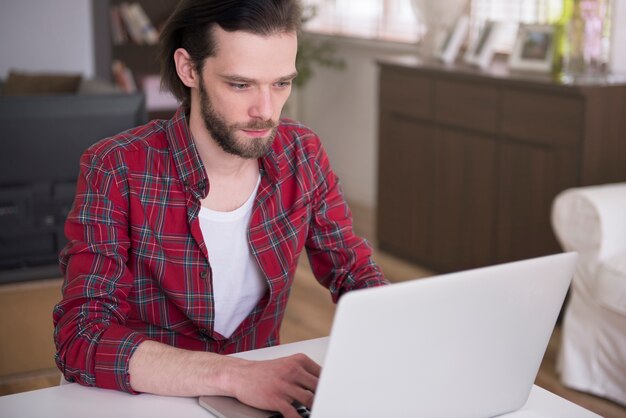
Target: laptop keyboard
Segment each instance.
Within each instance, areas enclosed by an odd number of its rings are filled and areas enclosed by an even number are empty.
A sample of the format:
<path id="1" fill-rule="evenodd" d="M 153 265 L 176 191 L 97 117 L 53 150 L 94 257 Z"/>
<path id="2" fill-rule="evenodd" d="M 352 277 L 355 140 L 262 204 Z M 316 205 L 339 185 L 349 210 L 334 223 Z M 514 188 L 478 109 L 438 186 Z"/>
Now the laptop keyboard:
<path id="1" fill-rule="evenodd" d="M 304 418 L 306 418 L 310 417 L 311 413 L 309 409 L 305 406 L 298 406 L 296 409 L 300 416 Z M 279 413 L 272 415 L 267 418 L 283 418 L 283 415 Z"/>

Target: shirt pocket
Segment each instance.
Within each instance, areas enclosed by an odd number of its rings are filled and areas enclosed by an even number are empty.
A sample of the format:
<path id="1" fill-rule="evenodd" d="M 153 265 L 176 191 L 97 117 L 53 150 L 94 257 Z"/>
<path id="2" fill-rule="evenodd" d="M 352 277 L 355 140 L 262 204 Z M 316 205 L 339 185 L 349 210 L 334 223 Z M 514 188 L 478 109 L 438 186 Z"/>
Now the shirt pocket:
<path id="1" fill-rule="evenodd" d="M 278 290 L 290 281 L 297 266 L 297 261 L 306 241 L 309 228 L 309 222 L 311 214 L 308 206 L 300 205 L 280 213 L 272 218 L 263 220 L 259 223 L 250 226 L 250 238 L 253 250 L 274 291 Z"/>

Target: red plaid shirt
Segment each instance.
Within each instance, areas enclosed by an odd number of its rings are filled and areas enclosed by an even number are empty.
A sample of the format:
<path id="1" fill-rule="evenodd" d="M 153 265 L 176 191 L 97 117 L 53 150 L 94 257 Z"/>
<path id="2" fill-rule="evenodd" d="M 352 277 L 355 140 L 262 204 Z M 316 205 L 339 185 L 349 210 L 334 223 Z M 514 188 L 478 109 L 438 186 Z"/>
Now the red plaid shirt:
<path id="1" fill-rule="evenodd" d="M 69 242 L 60 255 L 61 268 L 65 276 L 62 301 L 54 308 L 56 362 L 67 379 L 86 385 L 132 391 L 129 381 L 128 366 L 130 356 L 143 340 L 150 339 L 181 348 L 226 354 L 278 344 L 280 327 L 300 253 L 306 247 L 313 271 L 319 282 L 329 289 L 335 302 L 347 290 L 384 284 L 382 273 L 370 258 L 371 250 L 367 243 L 353 233 L 351 215 L 318 137 L 301 125 L 283 119 L 270 152 L 259 160 L 261 179 L 253 210 L 248 236 L 250 248 L 267 281 L 269 291 L 229 339 L 214 331 L 214 309 L 210 261 L 198 221 L 200 202 L 209 192 L 209 182 L 189 131 L 185 114 L 180 109 L 170 121 L 155 121 L 99 142 L 86 151 L 81 160 L 76 197 L 64 228 Z"/>

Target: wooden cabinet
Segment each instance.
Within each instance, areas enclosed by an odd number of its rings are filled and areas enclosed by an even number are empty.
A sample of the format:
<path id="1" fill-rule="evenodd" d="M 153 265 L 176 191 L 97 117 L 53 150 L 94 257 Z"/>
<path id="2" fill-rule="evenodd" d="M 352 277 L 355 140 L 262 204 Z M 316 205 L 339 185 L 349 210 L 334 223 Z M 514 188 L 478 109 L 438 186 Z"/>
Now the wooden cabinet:
<path id="1" fill-rule="evenodd" d="M 19 383 L 31 382 L 43 377 L 53 376 L 53 380 L 58 384 L 60 373 L 56 367 L 54 358 L 55 352 L 53 333 L 52 313 L 55 305 L 61 298 L 62 279 L 58 278 L 17 283 L 3 284 L 0 288 L 0 333 L 4 341 L 0 345 L 0 396 L 7 394 L 9 386 L 19 387 Z"/>
<path id="2" fill-rule="evenodd" d="M 573 186 L 626 181 L 626 84 L 604 82 L 592 85 L 562 85 L 543 76 L 512 75 L 497 67 L 490 73 L 468 68 L 419 63 L 415 58 L 385 59 L 380 62 L 379 111 L 378 241 L 380 248 L 440 272 L 460 270 L 554 253 L 561 250 L 553 235 L 550 223 L 551 202 L 558 192 Z"/>

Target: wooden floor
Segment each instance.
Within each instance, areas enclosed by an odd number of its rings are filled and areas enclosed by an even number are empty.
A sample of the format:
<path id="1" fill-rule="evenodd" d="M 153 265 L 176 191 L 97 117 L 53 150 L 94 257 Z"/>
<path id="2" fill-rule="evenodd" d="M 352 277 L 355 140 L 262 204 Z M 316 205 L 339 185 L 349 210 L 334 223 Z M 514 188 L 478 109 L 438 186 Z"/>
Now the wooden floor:
<path id="1" fill-rule="evenodd" d="M 283 343 L 299 341 L 328 335 L 330 330 L 334 313 L 334 306 L 330 299 L 329 293 L 316 282 L 310 270 L 305 256 L 303 256 L 298 267 L 294 286 L 281 331 L 281 339 Z M 559 345 L 560 331 L 558 326 L 552 337 L 536 380 L 536 384 L 571 401 L 607 418 L 626 418 L 626 409 L 610 401 L 566 388 L 560 383 L 555 367 Z M 430 276 L 432 272 L 375 249 L 374 257 L 384 271 L 387 278 L 394 282 Z M 28 376 L 23 376 L 18 379 L 0 384 L 0 395 L 14 393 L 57 385 L 59 381 L 59 373 L 55 370 L 48 370 Z M 374 213 L 352 204 L 356 231 L 375 245 Z"/>

